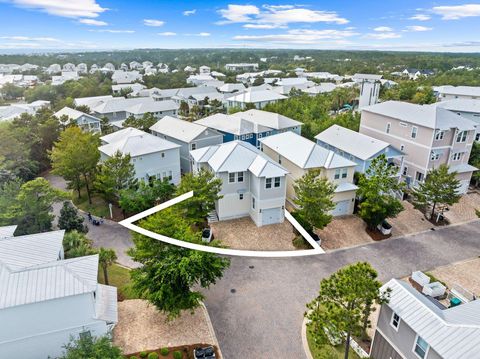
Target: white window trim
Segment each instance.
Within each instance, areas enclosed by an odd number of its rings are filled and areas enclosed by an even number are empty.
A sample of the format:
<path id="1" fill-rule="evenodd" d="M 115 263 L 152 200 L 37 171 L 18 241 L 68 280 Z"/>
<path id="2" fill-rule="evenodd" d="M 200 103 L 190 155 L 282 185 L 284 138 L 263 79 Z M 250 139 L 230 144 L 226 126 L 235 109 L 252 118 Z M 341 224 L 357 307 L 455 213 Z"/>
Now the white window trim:
<path id="1" fill-rule="evenodd" d="M 417 354 L 415 350 L 417 343 L 417 341 L 420 336 L 417 334 L 415 337 L 414 343 L 412 349 L 413 354 L 418 358 L 421 359 L 426 359 L 428 358 L 429 348 L 430 350 L 430 346 L 427 342 L 427 348 L 425 352 L 425 356 L 423 358 Z M 423 337 L 422 339 L 424 340 Z"/>
<path id="2" fill-rule="evenodd" d="M 228 183 L 236 183 L 236 173 L 234 172 L 230 173 L 228 173 Z M 231 181 L 231 174 L 233 174 L 233 181 Z"/>
<path id="3" fill-rule="evenodd" d="M 393 311 L 392 310 L 392 315 L 391 317 L 390 324 L 393 329 L 398 332 L 399 327 L 400 325 L 401 319 L 399 315 Z M 394 316 L 397 315 L 399 319 L 398 320 L 397 326 L 395 327 L 394 323 L 393 325 L 394 320 Z"/>
<path id="4" fill-rule="evenodd" d="M 272 189 L 274 185 L 274 181 L 273 178 L 265 178 L 265 189 Z M 267 187 L 267 180 L 270 180 L 270 187 Z"/>
<path id="5" fill-rule="evenodd" d="M 388 135 L 390 132 L 391 128 L 391 124 L 389 121 L 386 125 L 385 133 L 386 132 Z"/>
<path id="6" fill-rule="evenodd" d="M 414 126 L 412 126 L 410 137 L 414 139 L 416 139 L 418 135 L 418 127 Z M 412 135 L 415 133 L 415 136 Z M 415 132 L 414 130 L 415 128 Z"/>

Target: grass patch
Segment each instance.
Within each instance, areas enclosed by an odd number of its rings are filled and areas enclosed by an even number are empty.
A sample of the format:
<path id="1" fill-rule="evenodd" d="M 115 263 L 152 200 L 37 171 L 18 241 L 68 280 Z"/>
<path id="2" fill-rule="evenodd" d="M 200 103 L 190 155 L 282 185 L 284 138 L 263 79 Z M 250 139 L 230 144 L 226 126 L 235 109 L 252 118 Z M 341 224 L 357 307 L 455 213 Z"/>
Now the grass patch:
<path id="1" fill-rule="evenodd" d="M 314 359 L 344 359 L 344 344 L 335 347 L 329 344 L 319 344 L 315 343 L 314 337 L 310 329 L 307 328 L 307 340 L 310 351 Z M 349 354 L 349 359 L 361 359 L 350 347 Z"/>
<path id="2" fill-rule="evenodd" d="M 112 264 L 108 269 L 109 285 L 117 287 L 118 291 L 118 300 L 131 299 L 138 299 L 139 297 L 135 295 L 131 287 L 130 270 L 116 264 Z M 103 269 L 99 268 L 98 276 L 98 280 L 101 284 L 105 284 L 103 273 Z"/>
<path id="3" fill-rule="evenodd" d="M 310 244 L 302 235 L 297 235 L 292 241 L 293 246 L 297 249 L 312 249 L 311 245 Z"/>
<path id="4" fill-rule="evenodd" d="M 75 191 L 72 199 L 73 203 L 80 209 L 86 212 L 90 212 L 93 216 L 109 218 L 109 209 L 108 204 L 99 194 L 92 193 L 92 204 L 89 203 L 87 194 L 82 190 L 81 192 L 81 196 L 79 199 Z"/>
<path id="5" fill-rule="evenodd" d="M 432 273 L 428 272 L 424 272 L 424 274 L 428 276 L 430 279 L 430 283 L 437 282 L 439 282 L 447 288 L 448 288 L 447 284 L 444 281 L 440 280 L 433 275 Z"/>

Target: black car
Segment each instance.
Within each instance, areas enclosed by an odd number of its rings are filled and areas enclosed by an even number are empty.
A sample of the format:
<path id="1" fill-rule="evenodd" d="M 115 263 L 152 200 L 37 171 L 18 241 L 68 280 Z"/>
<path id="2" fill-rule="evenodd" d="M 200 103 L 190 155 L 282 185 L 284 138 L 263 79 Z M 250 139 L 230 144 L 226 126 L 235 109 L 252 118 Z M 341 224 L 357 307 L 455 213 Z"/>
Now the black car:
<path id="1" fill-rule="evenodd" d="M 204 348 L 199 347 L 194 349 L 194 357 L 199 359 L 203 358 L 208 359 L 215 359 L 216 357 L 214 349 L 212 346 L 207 346 L 209 347 L 202 347 Z"/>

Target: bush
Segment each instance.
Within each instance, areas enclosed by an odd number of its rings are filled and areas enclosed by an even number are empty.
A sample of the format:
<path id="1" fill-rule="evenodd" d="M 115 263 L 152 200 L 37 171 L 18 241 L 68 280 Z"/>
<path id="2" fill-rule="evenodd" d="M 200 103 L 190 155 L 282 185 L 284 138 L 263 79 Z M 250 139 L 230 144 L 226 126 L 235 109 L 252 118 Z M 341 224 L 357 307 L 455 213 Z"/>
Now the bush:
<path id="1" fill-rule="evenodd" d="M 182 353 L 179 351 L 174 351 L 173 354 L 173 358 L 176 359 L 182 359 L 183 357 Z"/>
<path id="2" fill-rule="evenodd" d="M 158 355 L 156 352 L 152 352 L 148 354 L 148 359 L 158 359 L 159 356 Z"/>
<path id="3" fill-rule="evenodd" d="M 146 358 L 147 356 L 147 352 L 143 351 L 139 353 L 141 359 L 142 358 Z"/>
<path id="4" fill-rule="evenodd" d="M 161 348 L 160 352 L 162 356 L 167 356 L 169 353 L 169 349 L 167 348 Z"/>
<path id="5" fill-rule="evenodd" d="M 139 359 L 137 357 L 133 355 L 132 357 L 131 355 L 129 359 Z"/>

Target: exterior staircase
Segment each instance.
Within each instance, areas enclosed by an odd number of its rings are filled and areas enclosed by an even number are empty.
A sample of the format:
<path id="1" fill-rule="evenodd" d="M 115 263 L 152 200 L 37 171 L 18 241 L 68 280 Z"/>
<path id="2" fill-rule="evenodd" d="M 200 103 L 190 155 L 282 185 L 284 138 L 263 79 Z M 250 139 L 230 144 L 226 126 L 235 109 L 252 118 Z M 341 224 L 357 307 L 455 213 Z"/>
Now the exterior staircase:
<path id="1" fill-rule="evenodd" d="M 212 223 L 220 221 L 219 220 L 218 215 L 215 209 L 208 214 L 208 215 L 207 219 L 208 223 Z"/>

